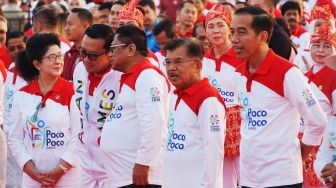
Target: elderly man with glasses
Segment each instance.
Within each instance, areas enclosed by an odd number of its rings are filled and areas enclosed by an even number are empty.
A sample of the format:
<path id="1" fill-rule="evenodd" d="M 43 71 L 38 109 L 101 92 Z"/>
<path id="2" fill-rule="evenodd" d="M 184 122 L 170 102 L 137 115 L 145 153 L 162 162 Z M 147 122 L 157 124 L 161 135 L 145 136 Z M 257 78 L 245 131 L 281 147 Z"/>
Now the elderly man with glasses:
<path id="1" fill-rule="evenodd" d="M 115 106 L 115 99 L 118 92 L 120 76 L 120 73 L 111 69 L 109 50 L 114 36 L 113 30 L 110 26 L 103 24 L 95 24 L 86 29 L 79 51 L 79 55 L 82 61 L 76 67 L 74 73 L 74 81 L 76 101 L 81 112 L 82 128 L 82 133 L 78 136 L 82 143 L 82 144 L 79 148 L 80 152 L 82 173 L 81 187 L 92 188 L 99 188 L 103 186 L 107 178 L 103 163 L 102 154 L 99 148 L 101 132 L 106 118 Z"/>
<path id="2" fill-rule="evenodd" d="M 202 79 L 201 74 L 203 54 L 201 45 L 198 40 L 190 38 L 179 38 L 168 43 L 165 48 L 167 52 L 165 63 L 168 78 L 172 84 L 176 88 L 170 104 L 167 141 L 164 150 L 164 166 L 163 187 L 185 188 L 186 187 L 200 187 L 223 188 L 223 169 L 224 147 L 224 138 L 226 126 L 224 102 L 217 90 L 211 86 L 207 78 Z"/>

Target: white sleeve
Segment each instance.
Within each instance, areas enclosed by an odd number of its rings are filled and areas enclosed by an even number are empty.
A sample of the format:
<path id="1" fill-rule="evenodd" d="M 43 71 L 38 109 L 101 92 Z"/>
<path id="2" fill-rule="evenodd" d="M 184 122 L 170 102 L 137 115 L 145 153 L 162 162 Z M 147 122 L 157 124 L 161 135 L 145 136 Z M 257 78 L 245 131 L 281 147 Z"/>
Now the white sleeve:
<path id="1" fill-rule="evenodd" d="M 11 127 L 10 132 L 9 130 L 8 141 L 9 147 L 11 150 L 12 154 L 20 167 L 21 167 L 22 170 L 23 168 L 26 163 L 27 162 L 32 159 L 32 157 L 28 151 L 24 143 L 24 122 L 22 122 L 22 114 L 20 110 L 19 103 L 20 105 L 20 92 L 17 92 L 14 96 L 13 105 L 12 112 L 11 110 L 9 121 L 9 125 L 7 126 Z"/>
<path id="2" fill-rule="evenodd" d="M 288 98 L 292 105 L 297 109 L 301 116 L 305 121 L 305 127 L 302 140 L 303 143 L 310 146 L 317 146 L 321 144 L 323 133 L 327 124 L 327 118 L 311 89 L 308 83 L 307 79 L 296 67 L 292 68 L 286 73 L 284 83 L 284 94 L 286 98 Z"/>
<path id="3" fill-rule="evenodd" d="M 9 76 L 8 74 L 4 87 L 4 99 L 3 104 L 4 108 L 3 113 L 3 129 L 6 136 L 7 136 L 10 130 L 10 127 L 8 126 L 9 118 L 11 111 L 12 107 L 13 93 L 10 93 L 9 88 L 7 86 L 11 84 L 8 78 L 9 78 Z"/>
<path id="4" fill-rule="evenodd" d="M 329 121 L 329 123 L 324 135 L 322 142 L 316 155 L 316 158 L 314 162 L 314 170 L 317 176 L 321 182 L 325 182 L 324 181 L 321 177 L 321 172 L 327 163 L 329 163 L 333 161 L 333 155 L 335 155 L 336 154 L 332 152 L 330 148 L 331 140 L 329 133 L 332 132 L 336 133 L 335 132 L 336 124 L 336 117 L 334 116 L 332 116 Z"/>
<path id="5" fill-rule="evenodd" d="M 4 90 L 4 83 L 5 81 L 2 74 L 0 74 L 0 125 L 4 124 L 3 123 L 3 114 L 4 108 L 3 104 Z"/>
<path id="6" fill-rule="evenodd" d="M 166 83 L 165 78 L 156 71 L 152 69 L 147 69 L 142 72 L 139 76 L 136 82 L 135 86 L 136 100 L 135 98 L 136 104 L 137 116 L 139 120 L 140 134 L 139 132 L 140 137 L 139 144 L 137 151 L 136 163 L 148 166 L 155 166 L 159 160 L 159 155 L 161 151 L 163 146 L 164 126 L 166 126 L 168 113 L 168 87 Z"/>
<path id="7" fill-rule="evenodd" d="M 61 158 L 73 166 L 79 166 L 79 158 L 78 154 L 79 138 L 78 136 L 81 130 L 80 112 L 76 104 L 74 95 L 73 94 L 70 105 L 70 118 L 71 136 L 69 140 L 69 142 L 65 151 L 62 155 Z"/>
<path id="8" fill-rule="evenodd" d="M 219 102 L 217 98 L 213 97 L 204 100 L 199 110 L 198 117 L 198 125 L 201 130 L 203 144 L 204 154 L 203 166 L 204 170 L 202 177 L 202 183 L 201 187 L 218 187 L 218 181 L 222 182 L 223 174 L 224 147 L 224 142 L 226 126 L 225 112 L 224 105 Z"/>
<path id="9" fill-rule="evenodd" d="M 336 113 L 336 88 L 333 92 L 332 90 L 332 103 L 331 106 L 332 104 L 333 115 L 335 115 Z"/>

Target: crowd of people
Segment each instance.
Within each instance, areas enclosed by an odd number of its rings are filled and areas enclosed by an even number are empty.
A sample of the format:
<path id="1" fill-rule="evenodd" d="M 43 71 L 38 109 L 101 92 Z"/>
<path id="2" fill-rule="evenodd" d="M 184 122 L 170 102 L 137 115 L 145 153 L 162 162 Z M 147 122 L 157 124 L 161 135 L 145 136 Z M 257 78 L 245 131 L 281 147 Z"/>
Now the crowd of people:
<path id="1" fill-rule="evenodd" d="M 23 1 L 9 0 L 3 3 L 0 22 L 0 188 L 161 188 L 261 188 L 266 187 L 289 188 L 336 188 L 336 102 L 336 5 L 332 0 L 235 0 L 220 0 L 213 2 L 206 0 L 117 0 L 111 1 L 57 0 Z"/>

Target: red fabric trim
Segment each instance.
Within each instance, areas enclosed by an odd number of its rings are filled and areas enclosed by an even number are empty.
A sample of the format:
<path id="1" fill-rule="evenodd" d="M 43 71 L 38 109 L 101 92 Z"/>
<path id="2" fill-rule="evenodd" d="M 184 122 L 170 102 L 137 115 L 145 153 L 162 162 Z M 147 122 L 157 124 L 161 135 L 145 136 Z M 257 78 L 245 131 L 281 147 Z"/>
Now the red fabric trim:
<path id="1" fill-rule="evenodd" d="M 332 104 L 333 104 L 332 92 L 336 90 L 336 71 L 334 70 L 333 70 L 327 66 L 321 69 L 321 70 L 314 74 L 311 68 L 305 75 L 309 78 L 309 83 L 312 82 L 321 90 L 328 99 L 331 105 Z"/>
<path id="2" fill-rule="evenodd" d="M 70 108 L 71 99 L 74 94 L 74 91 L 72 82 L 70 82 L 62 78 L 58 78 L 58 80 L 50 91 L 44 95 L 43 95 L 41 91 L 37 80 L 32 81 L 32 82 L 20 89 L 20 91 L 22 91 L 30 94 L 37 95 L 42 97 L 42 107 L 45 107 L 45 104 L 47 100 L 48 99 L 52 100 L 62 105 L 66 106 Z"/>
<path id="3" fill-rule="evenodd" d="M 216 69 L 215 69 L 218 73 L 221 69 L 221 66 L 223 62 L 224 62 L 236 68 L 243 62 L 237 58 L 236 55 L 235 51 L 231 48 L 227 53 L 222 55 L 217 59 L 216 58 L 214 52 L 214 48 L 210 49 L 205 55 L 205 57 L 210 59 L 214 60 L 216 64 Z"/>
<path id="4" fill-rule="evenodd" d="M 294 66 L 294 65 L 283 58 L 277 55 L 270 49 L 266 57 L 260 66 L 259 66 L 254 74 L 250 74 L 248 70 L 248 62 L 244 62 L 237 68 L 236 72 L 240 73 L 247 78 L 246 86 L 247 92 L 251 92 L 252 82 L 252 81 L 256 81 L 261 84 L 262 84 L 277 93 L 281 96 L 284 96 L 283 85 L 284 80 L 286 72 L 291 68 Z"/>
<path id="5" fill-rule="evenodd" d="M 291 35 L 293 35 L 297 37 L 300 37 L 303 33 L 307 32 L 306 31 L 302 26 L 298 24 L 295 29 L 295 30 L 291 32 Z"/>
<path id="6" fill-rule="evenodd" d="M 93 96 L 93 93 L 96 88 L 101 81 L 104 76 L 105 75 L 111 70 L 111 66 L 105 70 L 102 74 L 98 75 L 94 75 L 92 74 L 88 75 L 89 85 L 89 95 L 92 96 Z"/>
<path id="7" fill-rule="evenodd" d="M 125 84 L 135 91 L 135 84 L 138 77 L 141 73 L 143 71 L 147 69 L 153 69 L 155 70 L 161 75 L 165 78 L 168 88 L 169 92 L 170 90 L 170 84 L 167 78 L 161 70 L 157 67 L 151 64 L 147 58 L 144 58 L 143 60 L 134 65 L 128 73 L 125 73 L 121 75 L 120 83 L 119 92 L 120 93 L 123 86 Z"/>
<path id="8" fill-rule="evenodd" d="M 222 98 L 219 94 L 217 90 L 209 84 L 209 82 L 207 78 L 205 78 L 195 83 L 186 89 L 181 91 L 177 90 L 173 92 L 178 96 L 177 100 L 175 104 L 175 110 L 176 110 L 181 99 L 182 100 L 183 100 L 196 115 L 198 115 L 200 106 L 202 105 L 203 101 L 210 97 L 216 97 L 220 103 L 221 103 L 225 106 L 224 102 Z"/>

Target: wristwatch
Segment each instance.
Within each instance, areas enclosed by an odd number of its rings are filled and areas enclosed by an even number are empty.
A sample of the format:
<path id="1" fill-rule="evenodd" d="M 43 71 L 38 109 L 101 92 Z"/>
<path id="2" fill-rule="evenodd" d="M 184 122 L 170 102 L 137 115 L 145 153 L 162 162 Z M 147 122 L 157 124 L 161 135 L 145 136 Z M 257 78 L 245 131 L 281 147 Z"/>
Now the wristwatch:
<path id="1" fill-rule="evenodd" d="M 59 164 L 59 167 L 62 169 L 65 174 L 67 173 L 69 169 L 65 167 L 61 164 Z"/>

